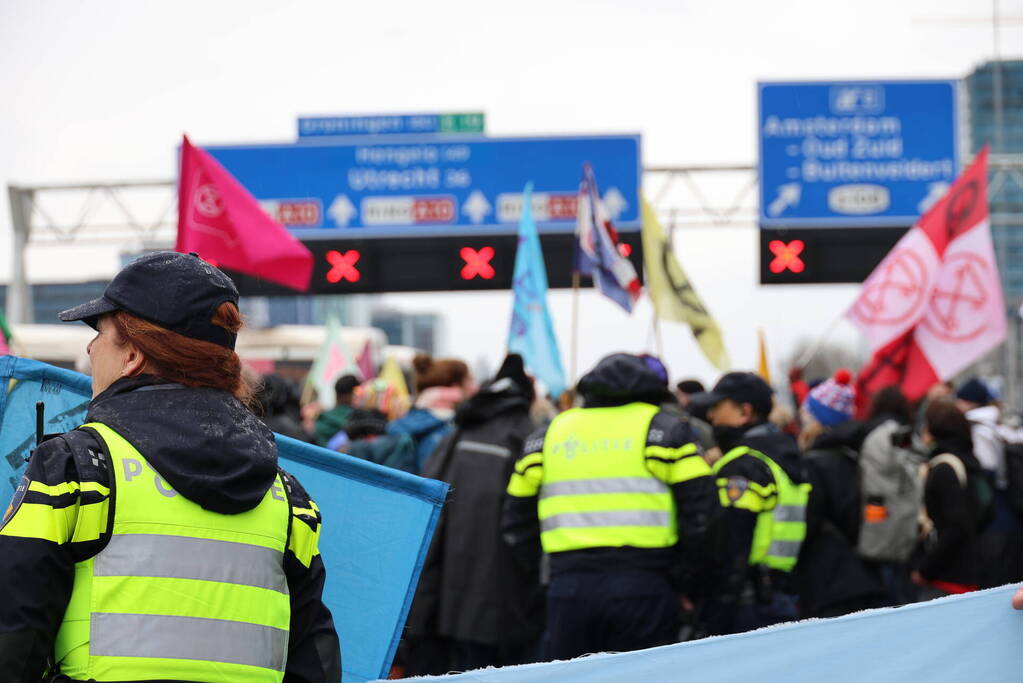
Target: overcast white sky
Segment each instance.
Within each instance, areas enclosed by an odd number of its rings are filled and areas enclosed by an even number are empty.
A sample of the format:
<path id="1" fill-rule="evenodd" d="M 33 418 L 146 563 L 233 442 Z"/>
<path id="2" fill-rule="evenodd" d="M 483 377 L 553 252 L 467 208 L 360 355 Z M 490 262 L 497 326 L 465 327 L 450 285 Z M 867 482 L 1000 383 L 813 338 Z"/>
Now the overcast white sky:
<path id="1" fill-rule="evenodd" d="M 641 132 L 645 164 L 752 163 L 755 159 L 756 80 L 807 79 L 961 77 L 992 55 L 991 3 L 978 0 L 913 0 L 692 2 L 679 0 L 524 0 L 508 3 L 450 0 L 392 2 L 164 1 L 131 2 L 0 0 L 0 182 L 21 184 L 173 177 L 175 147 L 184 131 L 198 144 L 291 140 L 297 114 L 485 110 L 492 135 Z M 856 294 L 854 286 L 758 287 L 755 230 L 750 226 L 683 230 L 675 239 L 680 258 L 721 323 L 736 366 L 753 365 L 756 327 L 763 327 L 776 361 L 800 338 L 822 333 Z M 442 311 L 446 318 L 446 351 L 496 365 L 502 353 L 511 303 L 509 293 L 388 295 L 385 302 L 404 309 Z M 645 302 L 631 317 L 589 291 L 582 298 L 580 370 L 611 350 L 641 350 L 649 344 L 651 311 Z M 38 248 L 30 259 L 30 278 L 41 281 L 114 274 L 115 258 L 54 258 Z M 664 325 L 665 355 L 674 376 L 716 377 L 682 327 Z M 1003 56 L 1023 55 L 1023 0 L 1000 0 L 1000 11 L 1008 19 L 1001 31 Z M 550 297 L 567 365 L 570 293 L 559 290 Z M 0 200 L 0 279 L 9 278 L 10 220 L 5 192 Z M 840 325 L 835 337 L 855 343 L 855 333 Z"/>

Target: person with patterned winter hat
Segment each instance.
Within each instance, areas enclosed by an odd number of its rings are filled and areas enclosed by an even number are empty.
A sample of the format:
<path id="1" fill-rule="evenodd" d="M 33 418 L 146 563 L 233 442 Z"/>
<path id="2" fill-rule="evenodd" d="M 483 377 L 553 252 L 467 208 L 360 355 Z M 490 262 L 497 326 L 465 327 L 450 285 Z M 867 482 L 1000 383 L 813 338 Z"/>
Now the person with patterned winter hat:
<path id="1" fill-rule="evenodd" d="M 820 383 L 810 391 L 802 405 L 804 421 L 807 415 L 822 428 L 829 428 L 851 419 L 855 412 L 855 391 L 851 385 L 852 375 L 849 370 L 842 368 L 837 371 L 834 376 Z"/>
<path id="2" fill-rule="evenodd" d="M 883 605 L 883 588 L 873 574 L 869 572 L 856 552 L 862 517 L 861 491 L 859 483 L 859 455 L 866 432 L 863 424 L 854 419 L 855 399 L 851 371 L 841 369 L 811 390 L 804 401 L 801 412 L 803 426 L 799 441 L 804 453 L 807 476 L 812 488 L 806 513 L 807 534 L 801 551 L 796 580 L 801 617 L 831 617 Z"/>

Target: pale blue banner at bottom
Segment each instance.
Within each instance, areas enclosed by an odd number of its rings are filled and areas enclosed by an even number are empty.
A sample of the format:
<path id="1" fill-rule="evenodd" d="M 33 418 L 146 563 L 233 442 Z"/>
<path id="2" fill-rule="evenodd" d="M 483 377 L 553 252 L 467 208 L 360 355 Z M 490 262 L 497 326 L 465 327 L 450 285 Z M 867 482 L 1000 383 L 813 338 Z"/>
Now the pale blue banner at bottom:
<path id="1" fill-rule="evenodd" d="M 627 653 L 594 655 L 574 660 L 475 671 L 446 676 L 409 679 L 450 683 L 582 683 L 659 682 L 663 681 L 789 683 L 819 683 L 823 681 L 868 681 L 872 683 L 958 683 L 969 682 L 998 683 L 1023 680 L 1023 612 L 1012 610 L 1010 602 L 1016 586 L 1003 587 L 896 608 L 873 610 L 833 619 L 803 621 L 742 634 L 707 639 Z"/>

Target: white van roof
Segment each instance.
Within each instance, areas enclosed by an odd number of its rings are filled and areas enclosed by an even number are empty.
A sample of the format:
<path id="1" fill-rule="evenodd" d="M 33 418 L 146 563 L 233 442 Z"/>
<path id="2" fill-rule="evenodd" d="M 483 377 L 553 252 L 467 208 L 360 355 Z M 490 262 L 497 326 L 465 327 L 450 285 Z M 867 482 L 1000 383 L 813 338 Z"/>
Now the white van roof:
<path id="1" fill-rule="evenodd" d="M 326 327 L 311 325 L 283 325 L 262 329 L 242 329 L 235 348 L 242 358 L 275 360 L 314 361 L 326 338 Z M 95 331 L 84 324 L 12 324 L 12 352 L 21 356 L 45 361 L 73 363 L 85 356 L 86 346 L 95 335 Z M 410 367 L 412 357 L 419 351 L 413 347 L 387 345 L 386 335 L 377 327 L 343 327 L 341 331 L 343 341 L 352 355 L 358 355 L 369 341 L 375 358 L 382 359 L 394 356 L 403 367 Z"/>

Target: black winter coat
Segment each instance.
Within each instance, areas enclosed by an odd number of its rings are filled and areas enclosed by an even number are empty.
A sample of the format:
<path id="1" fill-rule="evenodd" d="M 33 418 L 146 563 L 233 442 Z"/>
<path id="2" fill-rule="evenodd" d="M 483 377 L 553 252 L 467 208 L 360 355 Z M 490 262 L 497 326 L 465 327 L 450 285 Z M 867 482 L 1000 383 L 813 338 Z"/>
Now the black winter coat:
<path id="1" fill-rule="evenodd" d="M 956 455 L 964 464 L 967 474 L 967 487 L 962 487 L 953 468 L 947 464 L 932 465 L 925 484 L 924 501 L 927 514 L 935 525 L 931 537 L 925 545 L 924 554 L 920 561 L 919 570 L 924 579 L 978 586 L 981 582 L 981 569 L 978 565 L 980 513 L 976 492 L 980 478 L 985 476 L 972 451 L 972 443 L 967 439 L 940 441 L 933 447 L 932 458 L 944 453 Z"/>
<path id="2" fill-rule="evenodd" d="M 862 423 L 850 420 L 834 427 L 815 441 L 805 456 L 804 463 L 808 480 L 812 486 L 807 512 L 807 536 L 801 549 L 795 575 L 801 613 L 805 617 L 830 616 L 881 604 L 883 599 L 883 589 L 877 578 L 866 568 L 856 552 L 862 516 L 858 462 L 859 452 L 865 433 Z"/>
<path id="3" fill-rule="evenodd" d="M 538 575 L 530 575 L 514 557 L 502 538 L 500 527 L 502 505 L 514 462 L 520 454 L 525 439 L 537 427 L 529 416 L 530 399 L 520 386 L 505 378 L 487 386 L 460 407 L 455 418 L 456 429 L 445 437 L 428 461 L 423 476 L 447 482 L 452 488 L 428 554 L 409 620 L 409 631 L 416 636 L 436 636 L 511 648 L 536 638 L 542 629 L 541 595 Z"/>
<path id="4" fill-rule="evenodd" d="M 805 479 L 803 459 L 795 439 L 770 422 L 762 422 L 746 427 L 738 440 L 739 444 L 748 446 L 768 456 L 783 469 L 794 483 L 802 483 Z"/>

